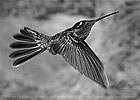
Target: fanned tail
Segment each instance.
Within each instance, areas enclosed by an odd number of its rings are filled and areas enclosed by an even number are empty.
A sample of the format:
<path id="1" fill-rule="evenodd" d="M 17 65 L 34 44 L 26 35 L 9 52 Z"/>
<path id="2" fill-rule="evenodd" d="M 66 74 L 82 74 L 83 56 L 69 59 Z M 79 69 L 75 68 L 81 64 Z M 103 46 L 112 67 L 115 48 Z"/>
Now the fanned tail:
<path id="1" fill-rule="evenodd" d="M 15 49 L 17 50 L 13 52 L 8 56 L 11 58 L 15 58 L 17 59 L 13 62 L 13 66 L 16 67 L 21 66 L 19 65 L 23 64 L 28 61 L 32 58 L 35 57 L 35 56 L 40 54 L 46 50 L 48 46 L 48 43 L 47 45 L 49 37 L 41 33 L 38 33 L 38 32 L 27 27 L 24 27 L 24 29 L 22 29 L 21 28 L 20 33 L 13 35 L 13 38 L 17 40 L 19 40 L 15 42 L 11 44 L 10 43 L 10 47 L 13 49 Z"/>

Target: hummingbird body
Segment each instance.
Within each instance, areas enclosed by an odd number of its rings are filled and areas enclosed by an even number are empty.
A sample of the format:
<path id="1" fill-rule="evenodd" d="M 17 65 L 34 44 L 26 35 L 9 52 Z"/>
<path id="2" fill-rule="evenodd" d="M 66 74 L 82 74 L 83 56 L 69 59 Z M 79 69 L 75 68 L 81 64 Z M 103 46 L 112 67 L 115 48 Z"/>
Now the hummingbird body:
<path id="1" fill-rule="evenodd" d="M 105 88 L 107 88 L 109 85 L 107 77 L 105 73 L 104 72 L 104 68 L 102 63 L 96 55 L 85 41 L 84 41 L 88 36 L 93 25 L 98 21 L 104 18 L 117 13 L 120 11 L 116 11 L 116 12 L 111 13 L 96 19 L 90 20 L 83 20 L 76 23 L 72 27 L 65 30 L 56 34 L 53 36 L 47 36 L 43 34 L 31 29 L 27 27 L 24 27 L 24 29 L 21 29 L 20 32 L 22 34 L 16 34 L 13 36 L 17 41 L 11 44 L 10 47 L 13 49 L 17 49 L 8 56 L 11 58 L 18 58 L 13 62 L 13 66 L 16 67 L 17 67 L 23 64 L 28 61 L 35 56 L 40 54 L 46 50 L 48 50 L 51 54 L 55 55 L 59 54 L 60 55 L 71 65 L 82 74 L 83 74 L 88 77 L 92 80 L 96 82 Z"/>

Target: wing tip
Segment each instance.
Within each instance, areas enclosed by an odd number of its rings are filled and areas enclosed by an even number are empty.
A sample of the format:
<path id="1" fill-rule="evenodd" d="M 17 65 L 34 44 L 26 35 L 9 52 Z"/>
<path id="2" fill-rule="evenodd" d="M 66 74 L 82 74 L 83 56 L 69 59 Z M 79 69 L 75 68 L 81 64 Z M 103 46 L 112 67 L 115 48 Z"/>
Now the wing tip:
<path id="1" fill-rule="evenodd" d="M 108 83 L 106 84 L 102 84 L 102 86 L 105 90 L 109 88 L 109 84 Z"/>
<path id="2" fill-rule="evenodd" d="M 104 82 L 101 84 L 100 84 L 104 89 L 108 89 L 109 87 L 109 82 L 106 74 L 104 72 Z"/>

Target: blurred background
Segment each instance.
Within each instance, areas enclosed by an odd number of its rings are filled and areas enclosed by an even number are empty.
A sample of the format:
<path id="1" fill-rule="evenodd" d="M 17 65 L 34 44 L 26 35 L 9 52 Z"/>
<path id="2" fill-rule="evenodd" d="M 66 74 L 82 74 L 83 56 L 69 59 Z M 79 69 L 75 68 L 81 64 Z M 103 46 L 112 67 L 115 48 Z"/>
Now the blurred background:
<path id="1" fill-rule="evenodd" d="M 69 99 L 70 100 L 140 100 L 140 0 L 0 0 L 0 96 L 1 100 L 65 100 Z M 13 59 L 9 59 L 8 56 L 12 51 L 8 45 L 14 41 L 12 35 L 19 32 L 19 30 L 25 26 L 29 27 L 47 35 L 53 35 L 63 30 L 72 26 L 76 22 L 83 19 L 89 19 L 98 17 L 116 10 L 120 10 L 120 13 L 114 16 L 109 17 L 95 24 L 91 31 L 90 36 L 86 40 L 104 64 L 105 70 L 110 82 L 110 87 L 106 90 L 105 90 L 97 84 L 77 71 L 67 63 L 59 56 L 53 56 L 47 52 L 46 52 L 22 66 L 18 68 L 12 68 Z"/>

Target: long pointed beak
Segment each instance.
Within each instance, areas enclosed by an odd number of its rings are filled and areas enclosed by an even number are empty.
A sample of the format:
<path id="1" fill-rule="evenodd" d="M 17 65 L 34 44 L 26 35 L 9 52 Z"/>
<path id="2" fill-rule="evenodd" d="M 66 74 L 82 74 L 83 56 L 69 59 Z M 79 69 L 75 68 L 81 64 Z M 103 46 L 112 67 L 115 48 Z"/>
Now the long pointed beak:
<path id="1" fill-rule="evenodd" d="M 119 11 L 115 11 L 115 12 L 110 13 L 100 17 L 96 19 L 90 20 L 91 25 L 92 24 L 96 23 L 96 22 L 101 20 L 112 15 L 119 13 Z"/>

